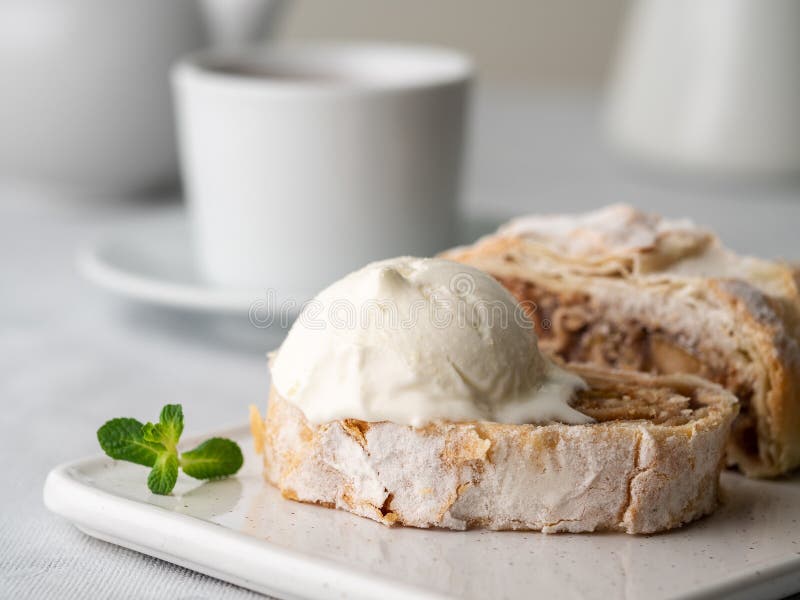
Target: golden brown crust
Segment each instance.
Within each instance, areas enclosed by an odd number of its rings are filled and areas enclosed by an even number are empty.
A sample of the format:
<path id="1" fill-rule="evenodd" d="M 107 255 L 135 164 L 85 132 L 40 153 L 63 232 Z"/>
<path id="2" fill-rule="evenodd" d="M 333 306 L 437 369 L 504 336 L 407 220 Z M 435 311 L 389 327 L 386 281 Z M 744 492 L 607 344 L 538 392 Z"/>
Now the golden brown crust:
<path id="1" fill-rule="evenodd" d="M 727 433 L 738 408 L 734 397 L 719 387 L 688 375 L 659 377 L 582 367 L 576 370 L 591 386 L 578 397 L 576 406 L 599 419 L 592 425 L 512 425 L 493 423 L 435 423 L 418 428 L 387 422 L 369 423 L 351 418 L 318 425 L 308 423 L 301 411 L 272 391 L 266 421 L 254 424 L 256 439 L 263 439 L 265 477 L 291 499 L 343 509 L 388 525 L 400 524 L 420 527 L 514 529 L 581 532 L 608 530 L 642 534 L 674 528 L 711 512 L 717 504 L 718 481 Z"/>
<path id="2" fill-rule="evenodd" d="M 790 302 L 785 299 L 769 297 L 742 281 L 729 280 L 709 282 L 721 302 L 726 302 L 735 315 L 741 334 L 751 342 L 751 360 L 756 361 L 763 376 L 762 388 L 755 390 L 750 399 L 750 412 L 755 416 L 755 426 L 760 450 L 757 457 L 747 453 L 740 444 L 731 444 L 731 457 L 746 473 L 756 476 L 776 476 L 800 466 L 800 351 L 798 330 L 790 324 L 794 316 Z"/>
<path id="3" fill-rule="evenodd" d="M 664 257 L 656 243 L 621 251 L 610 247 L 591 256 L 557 255 L 548 240 L 533 240 L 523 235 L 496 235 L 447 253 L 445 257 L 478 267 L 494 275 L 518 298 L 536 306 L 538 331 L 543 349 L 566 360 L 659 373 L 691 372 L 721 383 L 738 395 L 743 405 L 741 419 L 734 425 L 729 454 L 730 460 L 750 476 L 777 476 L 800 465 L 800 301 L 797 272 L 789 266 L 733 256 L 711 240 L 704 246 L 663 242 L 671 233 L 663 230 L 657 237 L 661 245 L 672 249 Z M 712 253 L 727 260 L 725 277 L 707 277 L 698 272 L 682 270 L 681 265 L 696 265 Z M 742 279 L 730 277 L 738 271 Z M 642 269 L 644 256 L 649 267 Z"/>

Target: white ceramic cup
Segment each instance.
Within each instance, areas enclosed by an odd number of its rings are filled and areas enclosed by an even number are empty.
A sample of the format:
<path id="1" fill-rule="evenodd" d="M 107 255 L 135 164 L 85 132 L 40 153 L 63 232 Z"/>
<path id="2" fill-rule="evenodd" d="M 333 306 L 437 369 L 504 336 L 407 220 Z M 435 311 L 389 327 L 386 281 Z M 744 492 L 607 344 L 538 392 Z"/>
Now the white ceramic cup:
<path id="1" fill-rule="evenodd" d="M 464 124 L 472 65 L 465 56 L 449 50 L 426 47 L 377 44 L 328 44 L 252 48 L 238 51 L 213 51 L 196 54 L 178 64 L 173 73 L 183 174 L 193 226 L 199 270 L 209 282 L 220 286 L 274 291 L 278 298 L 307 299 L 334 279 L 370 261 L 401 254 L 431 255 L 452 244 L 464 140 Z"/>

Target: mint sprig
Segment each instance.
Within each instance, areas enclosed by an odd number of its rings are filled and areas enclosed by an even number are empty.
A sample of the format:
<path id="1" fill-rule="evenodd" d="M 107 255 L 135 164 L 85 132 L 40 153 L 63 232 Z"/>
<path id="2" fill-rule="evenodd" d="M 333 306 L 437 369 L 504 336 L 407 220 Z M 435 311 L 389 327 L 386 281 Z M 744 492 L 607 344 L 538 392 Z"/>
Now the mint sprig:
<path id="1" fill-rule="evenodd" d="M 180 466 L 186 474 L 197 479 L 211 479 L 219 477 L 221 473 L 235 473 L 241 467 L 243 459 L 240 448 L 234 441 L 224 438 L 211 438 L 190 451 L 184 452 L 180 458 Z"/>
<path id="2" fill-rule="evenodd" d="M 178 454 L 174 452 L 165 452 L 160 455 L 150 472 L 147 481 L 148 488 L 155 494 L 164 495 L 168 495 L 174 487 L 177 481 L 179 466 Z"/>
<path id="3" fill-rule="evenodd" d="M 135 419 L 131 418 L 117 418 L 106 422 L 97 432 L 98 439 L 102 448 L 107 455 L 115 459 L 124 460 L 151 467 L 154 465 L 160 453 L 164 451 L 164 447 L 145 440 L 143 434 L 143 424 Z"/>
<path id="4" fill-rule="evenodd" d="M 202 480 L 223 478 L 235 474 L 243 465 L 243 455 L 237 443 L 227 438 L 211 438 L 190 451 L 179 453 L 177 447 L 184 427 L 182 405 L 164 405 L 157 423 L 143 423 L 131 418 L 119 418 L 110 420 L 98 429 L 97 435 L 101 448 L 112 458 L 151 467 L 147 482 L 149 490 L 155 494 L 165 495 L 170 493 L 176 484 L 179 467 L 189 476 Z"/>

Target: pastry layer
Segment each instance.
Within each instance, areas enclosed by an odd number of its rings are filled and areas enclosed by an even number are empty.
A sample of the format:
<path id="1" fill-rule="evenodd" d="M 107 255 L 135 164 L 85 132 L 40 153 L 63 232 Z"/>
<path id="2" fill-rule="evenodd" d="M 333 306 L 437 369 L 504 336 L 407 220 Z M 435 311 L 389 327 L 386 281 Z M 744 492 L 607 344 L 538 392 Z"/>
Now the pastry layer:
<path id="1" fill-rule="evenodd" d="M 591 387 L 577 396 L 574 406 L 598 421 L 588 425 L 512 425 L 483 422 L 459 423 L 439 422 L 416 428 L 388 422 L 371 423 L 348 418 L 318 425 L 310 424 L 299 409 L 272 392 L 266 420 L 253 419 L 253 431 L 259 451 L 263 451 L 265 477 L 291 499 L 339 508 L 390 525 L 401 524 L 419 527 L 517 529 L 557 532 L 622 531 L 629 533 L 649 533 L 677 527 L 711 512 L 716 507 L 725 442 L 737 409 L 735 398 L 720 387 L 691 376 L 655 376 L 582 367 L 575 370 Z"/>
<path id="2" fill-rule="evenodd" d="M 734 426 L 728 460 L 751 476 L 777 476 L 800 465 L 800 298 L 797 271 L 782 264 L 737 256 L 722 247 L 713 235 L 681 222 L 679 226 L 619 205 L 551 230 L 548 218 L 524 220 L 471 246 L 446 252 L 446 257 L 486 270 L 503 283 L 531 312 L 543 350 L 566 361 L 656 373 L 693 373 L 721 384 L 736 394 L 742 404 L 741 415 Z"/>

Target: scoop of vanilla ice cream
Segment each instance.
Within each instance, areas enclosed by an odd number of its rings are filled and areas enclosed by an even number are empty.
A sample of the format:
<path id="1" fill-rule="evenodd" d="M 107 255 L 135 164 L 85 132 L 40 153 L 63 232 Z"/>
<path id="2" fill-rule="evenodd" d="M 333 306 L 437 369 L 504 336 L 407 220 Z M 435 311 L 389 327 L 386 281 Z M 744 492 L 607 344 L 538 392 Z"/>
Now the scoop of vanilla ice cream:
<path id="1" fill-rule="evenodd" d="M 347 417 L 373 421 L 386 420 L 416 426 L 435 420 L 464 421 L 478 420 L 517 423 L 563 422 L 584 423 L 592 420 L 567 404 L 573 393 L 584 386 L 581 379 L 555 366 L 539 352 L 532 325 L 510 294 L 492 277 L 472 267 L 441 259 L 402 257 L 369 264 L 329 286 L 305 307 L 271 362 L 272 383 L 279 396 L 299 407 L 314 424 Z"/>

